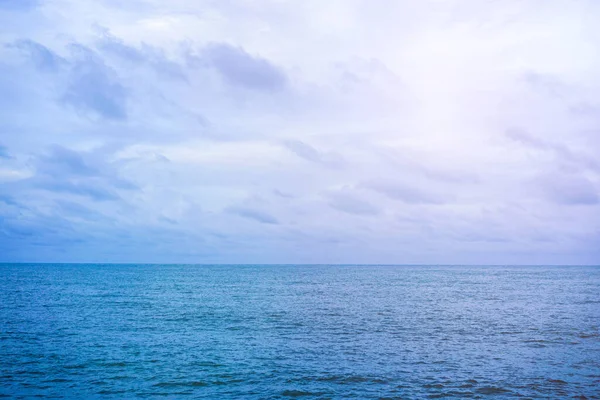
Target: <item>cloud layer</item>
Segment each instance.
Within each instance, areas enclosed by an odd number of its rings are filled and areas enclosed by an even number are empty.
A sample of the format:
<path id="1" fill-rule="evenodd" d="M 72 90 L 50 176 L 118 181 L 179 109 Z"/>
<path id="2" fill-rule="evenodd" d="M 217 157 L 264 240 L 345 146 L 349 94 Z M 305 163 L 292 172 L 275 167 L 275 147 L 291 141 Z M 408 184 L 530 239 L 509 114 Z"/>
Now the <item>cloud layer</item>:
<path id="1" fill-rule="evenodd" d="M 48 0 L 40 1 L 0 1 L 0 168 L 0 261 L 263 263 L 367 263 L 600 264 L 600 79 L 597 72 L 600 68 L 600 5 L 594 0 L 422 1 L 292 1 L 238 2 L 139 0 L 127 6 L 111 0 L 95 1 Z"/>

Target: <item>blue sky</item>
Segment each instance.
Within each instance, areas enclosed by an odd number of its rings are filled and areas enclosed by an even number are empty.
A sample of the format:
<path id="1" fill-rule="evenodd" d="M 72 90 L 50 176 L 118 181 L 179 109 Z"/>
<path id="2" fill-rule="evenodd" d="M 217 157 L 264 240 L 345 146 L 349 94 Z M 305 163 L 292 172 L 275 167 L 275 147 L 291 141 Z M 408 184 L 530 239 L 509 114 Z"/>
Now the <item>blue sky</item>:
<path id="1" fill-rule="evenodd" d="M 0 261 L 81 262 L 268 263 L 441 263 L 600 264 L 600 39 L 600 3 L 594 0 L 434 0 L 228 1 L 0 0 Z"/>

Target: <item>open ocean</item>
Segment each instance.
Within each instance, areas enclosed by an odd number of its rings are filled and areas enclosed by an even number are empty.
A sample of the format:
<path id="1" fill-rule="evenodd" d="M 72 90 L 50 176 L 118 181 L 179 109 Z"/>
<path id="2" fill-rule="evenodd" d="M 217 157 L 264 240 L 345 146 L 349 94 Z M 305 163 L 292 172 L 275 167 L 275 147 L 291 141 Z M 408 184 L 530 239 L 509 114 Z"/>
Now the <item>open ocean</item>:
<path id="1" fill-rule="evenodd" d="M 600 398 L 600 267 L 488 266 L 294 266 L 114 265 L 0 264 L 0 398 L 132 398 L 281 399 L 488 398 Z"/>

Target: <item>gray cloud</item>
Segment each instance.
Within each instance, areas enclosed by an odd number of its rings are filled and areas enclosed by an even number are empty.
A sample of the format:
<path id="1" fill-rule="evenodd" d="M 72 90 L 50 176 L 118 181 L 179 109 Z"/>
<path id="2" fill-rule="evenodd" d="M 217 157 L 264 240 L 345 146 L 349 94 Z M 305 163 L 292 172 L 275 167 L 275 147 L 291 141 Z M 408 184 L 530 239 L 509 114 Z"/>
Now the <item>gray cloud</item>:
<path id="1" fill-rule="evenodd" d="M 57 176 L 71 176 L 75 175 L 86 176 L 96 176 L 100 174 L 100 170 L 97 166 L 93 166 L 81 153 L 71 150 L 61 146 L 53 146 L 49 152 L 40 156 L 36 162 L 38 170 L 45 174 Z"/>
<path id="2" fill-rule="evenodd" d="M 471 169 L 467 170 L 456 166 L 446 166 L 443 168 L 433 165 L 420 154 L 413 153 L 410 149 L 390 149 L 378 147 L 374 149 L 379 158 L 384 159 L 388 162 L 393 165 L 395 169 L 406 171 L 410 171 L 411 174 L 417 174 L 432 181 L 440 183 L 459 184 L 467 184 L 478 183 L 480 179 L 478 172 Z"/>
<path id="3" fill-rule="evenodd" d="M 121 198 L 112 190 L 110 188 L 102 187 L 103 182 L 93 179 L 82 182 L 76 181 L 63 181 L 38 178 L 34 180 L 36 186 L 53 192 L 66 193 L 87 197 L 93 200 L 100 201 L 117 200 Z"/>
<path id="4" fill-rule="evenodd" d="M 100 38 L 97 45 L 100 50 L 136 64 L 142 63 L 146 62 L 148 58 L 147 55 L 137 48 L 125 44 L 122 39 L 116 37 L 105 31 Z"/>
<path id="5" fill-rule="evenodd" d="M 596 171 L 600 172 L 600 163 L 595 159 L 583 154 L 579 154 L 574 152 L 564 144 L 560 143 L 556 143 L 536 137 L 525 131 L 520 129 L 513 128 L 506 131 L 506 136 L 511 139 L 522 144 L 523 145 L 535 149 L 552 153 L 562 161 L 574 165 L 578 165 Z"/>
<path id="6" fill-rule="evenodd" d="M 43 189 L 51 192 L 64 193 L 87 197 L 96 201 L 119 200 L 118 190 L 133 190 L 137 188 L 132 183 L 119 177 L 114 166 L 105 161 L 106 154 L 98 153 L 81 153 L 59 146 L 54 146 L 50 151 L 35 158 L 33 162 L 36 170 L 36 175 L 16 184 L 24 191 L 29 187 Z"/>
<path id="7" fill-rule="evenodd" d="M 339 211 L 350 214 L 367 216 L 368 215 L 372 216 L 380 213 L 380 209 L 368 202 L 356 197 L 356 196 L 342 191 L 330 194 L 329 197 L 330 198 L 329 205 L 333 208 Z"/>
<path id="8" fill-rule="evenodd" d="M 597 187 L 585 177 L 577 174 L 572 174 L 568 175 L 563 173 L 559 173 L 548 174 L 540 177 L 536 180 L 543 192 L 549 200 L 557 204 L 564 205 L 597 205 L 600 201 L 600 194 Z"/>
<path id="9" fill-rule="evenodd" d="M 268 224 L 279 224 L 279 221 L 275 217 L 264 211 L 242 206 L 234 206 L 227 208 L 228 212 L 242 217 L 257 221 L 261 223 Z"/>
<path id="10" fill-rule="evenodd" d="M 441 196 L 422 189 L 398 182 L 374 180 L 362 183 L 361 186 L 368 189 L 378 192 L 392 199 L 402 201 L 409 204 L 440 204 L 447 203 L 450 199 L 447 197 L 445 198 Z"/>
<path id="11" fill-rule="evenodd" d="M 295 196 L 286 192 L 276 189 L 272 192 L 277 196 L 286 199 L 294 199 L 295 197 Z"/>
<path id="12" fill-rule="evenodd" d="M 9 46 L 20 50 L 29 55 L 37 68 L 43 71 L 55 72 L 67 62 L 64 59 L 40 43 L 26 39 L 17 41 Z"/>
<path id="13" fill-rule="evenodd" d="M 549 149 L 553 149 L 556 147 L 540 139 L 535 137 L 520 129 L 512 128 L 506 131 L 506 136 L 513 140 L 521 143 L 527 146 L 535 148 L 544 150 Z M 564 146 L 555 149 L 561 152 L 565 150 Z"/>
<path id="14" fill-rule="evenodd" d="M 287 78 L 283 70 L 262 57 L 252 55 L 248 53 L 242 48 L 223 43 L 215 43 L 208 46 L 202 51 L 200 60 L 195 59 L 191 64 L 206 64 L 215 68 L 226 81 L 233 85 L 245 87 L 251 89 L 269 91 L 275 91 L 282 90 L 287 84 Z"/>
<path id="15" fill-rule="evenodd" d="M 92 221 L 106 221 L 107 217 L 98 211 L 84 205 L 80 203 L 68 200 L 60 199 L 55 201 L 55 204 L 61 215 L 65 216 L 74 217 L 78 219 Z"/>
<path id="16" fill-rule="evenodd" d="M 306 160 L 316 162 L 322 162 L 323 160 L 322 155 L 315 149 L 311 146 L 303 142 L 299 141 L 292 140 L 288 140 L 283 143 L 285 147 L 291 151 L 298 156 Z"/>
<path id="17" fill-rule="evenodd" d="M 296 140 L 284 140 L 283 146 L 298 156 L 303 159 L 330 167 L 338 167 L 342 165 L 343 161 L 342 157 L 334 153 L 324 153 L 317 150 L 310 145 L 304 142 Z"/>
<path id="18" fill-rule="evenodd" d="M 184 81 L 188 80 L 187 75 L 183 68 L 183 66 L 170 60 L 166 57 L 161 49 L 144 44 L 140 48 L 125 44 L 123 40 L 110 34 L 108 31 L 104 30 L 97 43 L 97 48 L 105 54 L 114 56 L 122 60 L 124 60 L 132 64 L 146 64 L 163 77 Z"/>
<path id="19" fill-rule="evenodd" d="M 12 196 L 8 194 L 4 194 L 0 193 L 0 202 L 2 202 L 7 205 L 13 206 L 17 206 L 20 204 L 15 200 L 14 196 Z"/>
<path id="20" fill-rule="evenodd" d="M 535 89 L 559 98 L 564 98 L 567 94 L 569 90 L 567 85 L 560 80 L 553 76 L 546 74 L 539 73 L 534 71 L 527 71 L 523 76 L 524 81 Z"/>
<path id="21" fill-rule="evenodd" d="M 116 120 L 125 120 L 127 116 L 127 99 L 130 93 L 120 82 L 115 71 L 109 67 L 90 49 L 80 45 L 73 45 L 72 48 L 77 60 L 71 69 L 69 82 L 66 92 L 63 97 L 64 102 L 83 112 L 91 112 L 104 118 Z"/>

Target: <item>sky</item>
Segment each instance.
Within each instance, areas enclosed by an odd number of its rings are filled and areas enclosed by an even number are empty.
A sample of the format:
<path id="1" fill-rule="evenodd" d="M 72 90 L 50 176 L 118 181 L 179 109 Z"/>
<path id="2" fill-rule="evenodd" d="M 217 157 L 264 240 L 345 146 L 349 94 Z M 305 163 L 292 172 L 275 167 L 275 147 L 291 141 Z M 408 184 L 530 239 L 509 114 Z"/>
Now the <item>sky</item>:
<path id="1" fill-rule="evenodd" d="M 0 0 L 0 262 L 284 263 L 487 264 L 600 264 L 600 3 L 596 0 L 170 0 Z"/>

